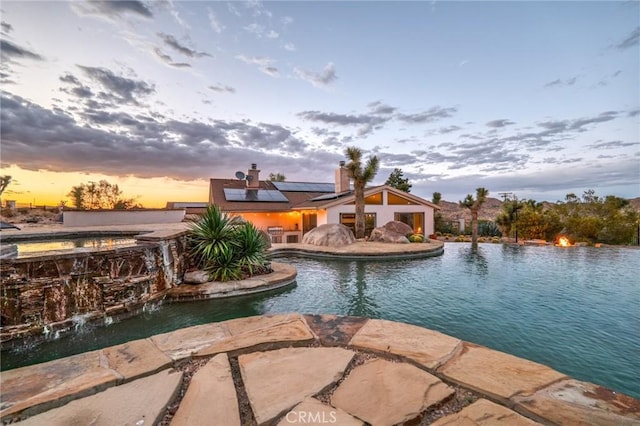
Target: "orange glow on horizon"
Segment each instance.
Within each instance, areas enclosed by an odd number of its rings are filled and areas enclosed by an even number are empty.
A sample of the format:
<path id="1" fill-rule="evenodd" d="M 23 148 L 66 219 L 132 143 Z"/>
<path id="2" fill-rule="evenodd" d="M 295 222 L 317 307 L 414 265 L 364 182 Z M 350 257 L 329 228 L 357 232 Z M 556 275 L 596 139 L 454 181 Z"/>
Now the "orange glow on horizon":
<path id="1" fill-rule="evenodd" d="M 126 199 L 132 198 L 146 208 L 165 208 L 168 201 L 197 202 L 207 202 L 209 195 L 209 183 L 208 178 L 194 181 L 179 181 L 165 177 L 155 178 L 139 178 L 131 176 L 118 177 L 92 173 L 37 171 L 25 170 L 15 166 L 0 168 L 0 175 L 10 175 L 13 179 L 2 195 L 2 206 L 6 200 L 15 200 L 18 205 L 51 206 L 58 206 L 63 199 L 67 202 L 67 206 L 71 206 L 71 200 L 67 195 L 73 187 L 83 183 L 96 182 L 106 180 L 112 184 L 117 184 L 122 192 L 122 197 Z"/>

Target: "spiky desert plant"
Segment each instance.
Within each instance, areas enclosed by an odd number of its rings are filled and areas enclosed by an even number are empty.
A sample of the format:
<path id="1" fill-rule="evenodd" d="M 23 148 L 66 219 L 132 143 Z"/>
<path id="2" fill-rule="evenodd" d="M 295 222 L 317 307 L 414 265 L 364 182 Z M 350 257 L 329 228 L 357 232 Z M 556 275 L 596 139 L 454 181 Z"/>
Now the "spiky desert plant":
<path id="1" fill-rule="evenodd" d="M 189 235 L 192 248 L 191 253 L 198 266 L 208 269 L 210 263 L 220 256 L 228 257 L 229 253 L 233 253 L 233 249 L 231 246 L 235 232 L 235 228 L 240 222 L 240 218 L 228 214 L 215 205 L 210 205 L 202 215 L 191 223 L 189 229 Z"/>
<path id="2" fill-rule="evenodd" d="M 264 268 L 267 258 L 266 252 L 268 245 L 263 233 L 259 230 L 249 221 L 237 226 L 235 232 L 233 245 L 236 258 L 238 263 L 242 269 L 250 275 Z"/>

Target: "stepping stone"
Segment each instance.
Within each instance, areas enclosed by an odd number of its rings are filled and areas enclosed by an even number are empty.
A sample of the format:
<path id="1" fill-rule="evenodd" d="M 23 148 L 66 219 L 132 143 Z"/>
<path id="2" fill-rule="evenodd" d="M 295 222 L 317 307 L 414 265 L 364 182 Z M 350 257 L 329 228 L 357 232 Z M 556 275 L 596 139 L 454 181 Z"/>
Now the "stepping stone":
<path id="1" fill-rule="evenodd" d="M 413 325 L 383 320 L 375 320 L 371 319 L 365 324 L 351 340 L 350 345 L 358 348 L 391 353 L 409 358 L 430 369 L 435 369 L 451 358 L 461 350 L 461 340 L 441 333 Z"/>
<path id="2" fill-rule="evenodd" d="M 136 378 L 152 374 L 169 367 L 173 361 L 155 346 L 150 339 L 141 339 L 106 348 L 102 350 L 108 366 L 120 374 L 125 382 L 132 380 Z"/>
<path id="3" fill-rule="evenodd" d="M 265 352 L 256 352 L 240 356 L 238 360 L 247 395 L 254 413 L 256 421 L 260 425 L 270 422 L 278 416 L 287 412 L 294 406 L 306 398 L 318 393 L 339 380 L 354 354 L 354 352 L 340 348 L 286 348 Z"/>
<path id="4" fill-rule="evenodd" d="M 567 377 L 563 374 L 543 365 L 484 347 L 465 342 L 462 353 L 438 369 L 445 377 L 463 386 L 491 397 L 506 405 L 509 405 L 508 399 L 519 393 L 529 394 L 536 390 Z"/>
<path id="5" fill-rule="evenodd" d="M 171 422 L 171 426 L 215 424 L 217 426 L 241 426 L 237 397 L 229 362 L 226 354 L 219 354 L 214 357 L 204 366 L 197 371 L 193 377 L 176 413 Z"/>
<path id="6" fill-rule="evenodd" d="M 323 347 L 324 346 L 346 346 L 358 330 L 369 320 L 363 317 L 328 315 L 303 315 L 306 321 L 313 333 L 317 335 Z"/>
<path id="7" fill-rule="evenodd" d="M 514 426 L 529 426 L 540 425 L 538 423 L 526 418 L 515 412 L 507 408 L 484 399 L 479 399 L 459 412 L 439 419 L 431 424 L 433 426 L 456 426 L 461 425 L 476 426 L 491 426 L 495 425 Z"/>
<path id="8" fill-rule="evenodd" d="M 194 357 L 200 357 L 247 348 L 262 344 L 292 342 L 308 342 L 313 341 L 315 337 L 300 314 L 279 314 L 281 315 L 249 317 L 226 321 L 225 324 L 231 336 L 219 340 L 205 348 L 200 350 L 193 354 Z"/>
<path id="9" fill-rule="evenodd" d="M 123 385 L 110 388 L 103 392 L 84 398 L 72 401 L 66 405 L 29 418 L 19 424 L 23 426 L 58 426 L 81 425 L 103 426 L 122 425 L 150 425 L 157 424 L 165 414 L 166 408 L 176 397 L 182 381 L 182 373 L 171 370 L 165 370 L 157 374 L 136 380 Z"/>
<path id="10" fill-rule="evenodd" d="M 0 415 L 3 421 L 20 414 L 31 415 L 62 405 L 71 400 L 93 394 L 115 385 L 120 378 L 116 372 L 108 368 L 106 361 L 99 350 L 85 353 L 43 363 L 11 370 L 0 373 L 1 387 L 0 399 L 1 403 Z"/>
<path id="11" fill-rule="evenodd" d="M 537 418 L 543 421 L 559 424 L 621 425 L 640 425 L 640 400 L 631 397 L 594 384 L 573 379 L 568 379 L 548 386 L 530 395 L 518 395 L 511 399 L 516 403 L 515 408 L 522 412 L 531 413 L 533 418 Z"/>
<path id="12" fill-rule="evenodd" d="M 348 377 L 340 384 L 331 397 L 331 402 L 333 406 L 344 409 L 348 413 L 373 425 L 393 425 L 414 419 L 430 406 L 440 403 L 448 398 L 454 393 L 453 389 L 434 376 L 412 365 L 405 363 L 396 363 L 381 359 L 374 359 L 352 370 Z"/>
<path id="13" fill-rule="evenodd" d="M 213 323 L 185 328 L 162 334 L 151 337 L 151 341 L 163 352 L 175 361 L 190 357 L 192 353 L 209 346 L 215 342 L 229 336 L 229 332 L 224 324 L 218 323 Z"/>
<path id="14" fill-rule="evenodd" d="M 344 426 L 364 426 L 363 422 L 351 416 L 343 410 L 324 404 L 318 400 L 310 397 L 297 405 L 283 417 L 277 426 L 300 425 L 323 426 L 329 424 Z"/>

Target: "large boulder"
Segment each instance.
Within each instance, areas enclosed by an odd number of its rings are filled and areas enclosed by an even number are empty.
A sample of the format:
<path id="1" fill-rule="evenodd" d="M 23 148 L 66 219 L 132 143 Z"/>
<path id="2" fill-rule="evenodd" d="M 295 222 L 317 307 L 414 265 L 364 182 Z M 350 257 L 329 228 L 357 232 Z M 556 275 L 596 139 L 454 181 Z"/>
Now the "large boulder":
<path id="1" fill-rule="evenodd" d="M 391 221 L 384 225 L 384 226 L 373 229 L 369 237 L 369 241 L 378 242 L 407 244 L 411 241 L 406 237 L 413 234 L 413 229 L 404 223 L 396 221 Z"/>
<path id="2" fill-rule="evenodd" d="M 340 247 L 354 243 L 356 240 L 350 228 L 340 224 L 325 224 L 317 227 L 305 234 L 302 240 L 302 244 L 308 244 L 320 246 Z"/>

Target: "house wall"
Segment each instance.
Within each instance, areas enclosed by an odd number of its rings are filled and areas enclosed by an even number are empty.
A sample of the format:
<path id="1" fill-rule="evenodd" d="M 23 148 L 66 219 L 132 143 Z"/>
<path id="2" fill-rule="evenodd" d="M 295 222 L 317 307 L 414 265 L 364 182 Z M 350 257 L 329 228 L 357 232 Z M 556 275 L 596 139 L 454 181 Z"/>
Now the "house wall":
<path id="1" fill-rule="evenodd" d="M 296 224 L 298 229 L 302 229 L 302 217 L 301 212 L 293 211 L 291 212 L 279 212 L 257 213 L 237 213 L 237 214 L 253 224 L 258 228 L 266 231 L 268 227 L 277 226 L 282 226 L 285 231 L 291 231 L 296 230 Z"/>

